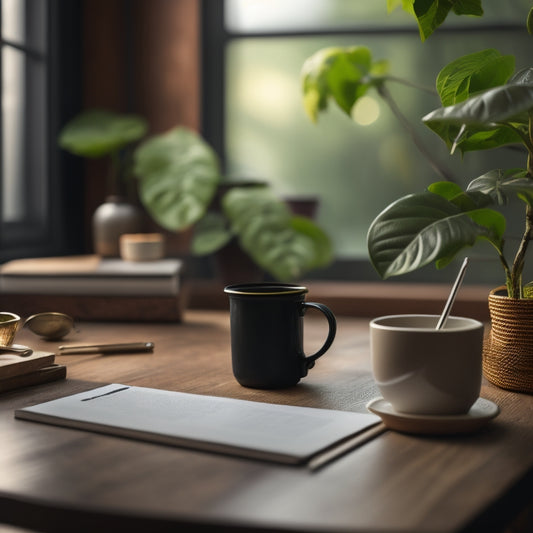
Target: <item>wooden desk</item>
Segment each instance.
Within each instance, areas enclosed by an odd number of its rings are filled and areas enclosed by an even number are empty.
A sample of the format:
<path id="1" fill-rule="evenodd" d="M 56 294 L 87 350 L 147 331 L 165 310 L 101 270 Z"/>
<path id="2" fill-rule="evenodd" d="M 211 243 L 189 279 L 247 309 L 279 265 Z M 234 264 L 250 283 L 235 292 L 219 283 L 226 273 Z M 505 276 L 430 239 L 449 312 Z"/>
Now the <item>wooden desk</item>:
<path id="1" fill-rule="evenodd" d="M 102 356 L 57 356 L 57 361 L 68 365 L 68 380 L 3 394 L 0 398 L 0 521 L 46 531 L 177 531 L 181 525 L 187 531 L 354 531 L 426 532 L 495 531 L 513 518 L 533 494 L 533 396 L 514 394 L 485 384 L 481 395 L 500 404 L 502 414 L 478 434 L 459 437 L 419 437 L 387 432 L 317 471 L 164 446 L 13 419 L 14 409 L 112 382 L 263 401 L 365 412 L 365 403 L 378 394 L 370 373 L 367 320 L 340 317 L 338 335 L 333 347 L 298 386 L 285 391 L 259 391 L 240 387 L 231 374 L 228 315 L 223 312 L 188 312 L 185 324 L 110 324 L 84 323 L 65 342 L 110 342 L 152 340 L 157 345 L 154 354 Z M 308 351 L 321 342 L 325 327 L 320 319 L 306 316 Z M 43 342 L 24 330 L 16 340 L 39 349 L 54 350 L 59 343 Z"/>

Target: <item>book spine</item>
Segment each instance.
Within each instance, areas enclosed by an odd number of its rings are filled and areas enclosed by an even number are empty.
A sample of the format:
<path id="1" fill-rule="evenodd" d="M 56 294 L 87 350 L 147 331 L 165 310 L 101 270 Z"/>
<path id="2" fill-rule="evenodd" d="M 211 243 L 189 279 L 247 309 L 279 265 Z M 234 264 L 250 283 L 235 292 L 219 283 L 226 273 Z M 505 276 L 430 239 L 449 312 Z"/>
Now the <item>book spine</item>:
<path id="1" fill-rule="evenodd" d="M 52 276 L 10 275 L 0 275 L 0 292 L 6 294 L 62 294 L 67 295 L 136 296 L 176 296 L 179 292 L 179 276 L 163 277 L 135 277 L 131 276 L 125 277 L 114 276 L 110 277 Z"/>

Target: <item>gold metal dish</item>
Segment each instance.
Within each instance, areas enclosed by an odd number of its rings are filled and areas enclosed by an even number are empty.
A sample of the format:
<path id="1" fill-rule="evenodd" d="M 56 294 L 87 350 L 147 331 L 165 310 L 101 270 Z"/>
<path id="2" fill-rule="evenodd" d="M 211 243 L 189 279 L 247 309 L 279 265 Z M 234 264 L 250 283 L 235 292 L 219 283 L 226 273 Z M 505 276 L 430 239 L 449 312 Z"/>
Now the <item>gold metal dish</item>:
<path id="1" fill-rule="evenodd" d="M 56 340 L 60 339 L 69 333 L 74 328 L 74 319 L 68 315 L 58 312 L 42 312 L 31 316 L 26 319 L 23 327 L 27 327 L 31 331 L 47 340 Z"/>
<path id="2" fill-rule="evenodd" d="M 7 346 L 11 345 L 13 341 L 20 322 L 20 317 L 14 313 L 6 312 L 0 312 L 0 345 L 4 345 Z"/>

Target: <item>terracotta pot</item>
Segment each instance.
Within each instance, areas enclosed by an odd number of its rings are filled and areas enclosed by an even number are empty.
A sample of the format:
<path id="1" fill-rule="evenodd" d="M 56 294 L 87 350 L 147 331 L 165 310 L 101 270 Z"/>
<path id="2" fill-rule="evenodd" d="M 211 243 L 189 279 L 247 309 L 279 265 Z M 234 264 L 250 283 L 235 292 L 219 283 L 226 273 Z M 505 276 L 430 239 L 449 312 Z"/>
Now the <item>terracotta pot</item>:
<path id="1" fill-rule="evenodd" d="M 483 368 L 486 378 L 492 383 L 502 388 L 509 390 L 533 394 L 533 299 L 517 299 L 506 296 L 506 291 L 503 287 L 493 290 L 489 295 L 489 309 L 491 320 L 491 329 L 489 337 L 485 344 L 483 358 Z"/>

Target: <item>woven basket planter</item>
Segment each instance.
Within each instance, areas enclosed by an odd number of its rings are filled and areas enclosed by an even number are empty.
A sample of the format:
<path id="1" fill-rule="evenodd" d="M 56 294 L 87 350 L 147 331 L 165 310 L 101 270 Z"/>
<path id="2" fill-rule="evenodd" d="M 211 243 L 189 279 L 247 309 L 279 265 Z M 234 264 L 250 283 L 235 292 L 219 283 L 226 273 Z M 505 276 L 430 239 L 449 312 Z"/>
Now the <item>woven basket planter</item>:
<path id="1" fill-rule="evenodd" d="M 493 289 L 489 295 L 489 309 L 491 320 L 491 328 L 490 335 L 485 344 L 483 358 L 483 370 L 486 377 L 490 382 L 502 388 L 509 390 L 533 394 L 533 299 L 516 299 L 505 296 L 505 288 Z"/>

